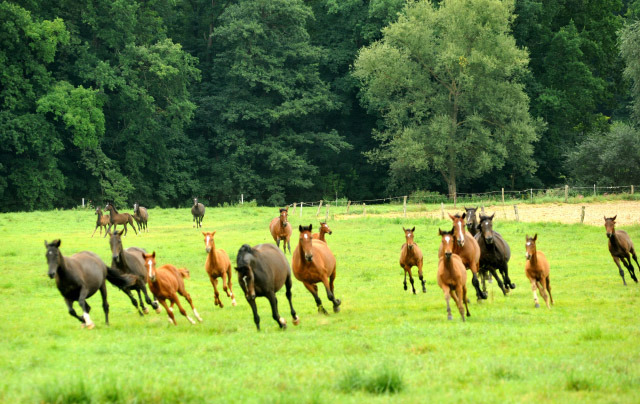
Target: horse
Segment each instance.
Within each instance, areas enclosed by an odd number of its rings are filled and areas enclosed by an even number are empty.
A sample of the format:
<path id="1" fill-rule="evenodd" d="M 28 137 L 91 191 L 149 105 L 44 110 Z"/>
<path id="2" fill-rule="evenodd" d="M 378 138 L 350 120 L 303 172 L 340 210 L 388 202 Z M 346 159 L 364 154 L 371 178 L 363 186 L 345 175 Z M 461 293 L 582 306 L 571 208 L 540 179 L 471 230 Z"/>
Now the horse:
<path id="1" fill-rule="evenodd" d="M 194 315 L 201 323 L 202 320 L 193 304 L 191 297 L 185 288 L 183 278 L 189 278 L 189 271 L 185 268 L 177 268 L 169 263 L 156 268 L 155 251 L 151 254 L 141 253 L 146 266 L 148 270 L 148 281 L 149 289 L 152 293 L 155 299 L 160 302 L 168 314 L 170 323 L 177 325 L 173 311 L 173 305 L 177 304 L 179 310 L 182 315 L 186 317 L 191 324 L 197 323 L 192 318 L 188 316 L 185 310 L 182 306 L 177 296 L 178 293 L 186 299 L 191 306 Z M 170 301 L 171 305 L 167 307 L 166 298 Z"/>
<path id="2" fill-rule="evenodd" d="M 414 241 L 414 236 L 415 226 L 411 229 L 406 229 L 403 227 L 406 241 L 401 248 L 401 253 L 399 262 L 404 271 L 404 290 L 407 290 L 407 275 L 408 273 L 413 293 L 416 294 L 413 277 L 412 278 L 411 268 L 415 265 L 418 269 L 419 278 L 421 282 L 423 293 L 426 293 L 426 288 L 422 270 L 423 262 L 423 256 L 421 251 L 417 244 Z"/>
<path id="3" fill-rule="evenodd" d="M 292 232 L 292 228 L 288 220 L 288 207 L 286 208 L 280 208 L 279 211 L 280 212 L 279 217 L 272 219 L 269 226 L 271 234 L 279 249 L 280 240 L 284 241 L 283 242 L 283 250 L 286 255 L 287 245 L 290 253 L 291 253 L 290 244 L 290 239 Z"/>
<path id="4" fill-rule="evenodd" d="M 333 309 L 335 313 L 339 313 L 341 301 L 334 296 L 334 282 L 336 275 L 336 261 L 334 256 L 326 243 L 319 240 L 313 240 L 311 235 L 312 225 L 308 226 L 299 226 L 300 237 L 298 245 L 294 251 L 292 257 L 292 270 L 295 277 L 304 284 L 314 298 L 319 312 L 323 314 L 328 314 L 324 308 L 318 294 L 317 282 L 322 282 L 326 290 L 328 299 L 333 302 Z"/>
<path id="5" fill-rule="evenodd" d="M 127 224 L 130 224 L 137 236 L 137 231 L 134 225 L 132 216 L 128 213 L 119 213 L 110 201 L 106 206 L 105 209 L 109 210 L 110 214 L 110 223 L 107 232 L 110 232 L 112 225 L 115 234 L 117 225 L 124 225 L 124 234 L 127 235 Z M 107 234 L 106 232 L 104 238 Z"/>
<path id="6" fill-rule="evenodd" d="M 477 224 L 478 226 L 477 218 L 476 214 L 478 207 L 472 208 L 468 208 L 464 207 L 466 216 L 466 221 L 467 231 L 474 237 L 478 233 Z"/>
<path id="7" fill-rule="evenodd" d="M 134 204 L 134 213 L 133 217 L 136 222 L 138 226 L 138 230 L 140 231 L 144 230 L 148 233 L 148 226 L 147 228 L 148 218 L 148 213 L 146 208 L 139 205 L 137 201 Z"/>
<path id="8" fill-rule="evenodd" d="M 553 305 L 553 299 L 551 294 L 550 279 L 550 267 L 548 261 L 545 256 L 541 251 L 537 251 L 536 243 L 537 239 L 537 232 L 532 239 L 526 234 L 526 241 L 525 245 L 526 251 L 525 274 L 531 283 L 535 307 L 540 308 L 536 289 L 539 289 L 540 293 L 545 301 L 548 308 L 550 308 L 550 301 Z M 548 292 L 548 298 L 545 292 L 545 288 Z"/>
<path id="9" fill-rule="evenodd" d="M 327 234 L 327 232 L 330 236 L 332 233 L 331 229 L 329 227 L 326 222 L 320 222 L 320 229 L 319 233 L 313 233 L 312 235 L 313 239 L 318 239 L 322 241 L 326 242 L 325 238 L 325 234 Z"/>
<path id="10" fill-rule="evenodd" d="M 107 290 L 106 286 L 107 266 L 96 254 L 88 251 L 83 251 L 75 254 L 70 257 L 63 257 L 59 249 L 62 241 L 58 239 L 48 243 L 45 239 L 46 255 L 48 266 L 48 276 L 56 281 L 56 285 L 66 302 L 69 314 L 79 320 L 84 328 L 93 329 L 95 325 L 89 315 L 91 309 L 86 300 L 99 290 L 102 298 L 102 305 L 105 316 L 105 324 L 108 325 L 109 305 L 107 301 Z M 73 301 L 77 301 L 83 312 L 82 317 L 78 316 L 73 307 Z"/>
<path id="11" fill-rule="evenodd" d="M 110 223 L 110 216 L 108 215 L 104 215 L 102 212 L 101 208 L 98 206 L 96 209 L 95 213 L 97 216 L 96 226 L 93 233 L 91 237 L 93 237 L 99 226 L 100 230 L 100 237 L 102 234 L 102 230 L 104 226 L 104 228 L 106 233 L 107 228 Z"/>
<path id="12" fill-rule="evenodd" d="M 623 265 L 627 268 L 632 279 L 637 283 L 638 281 L 631 261 L 630 256 L 634 259 L 640 271 L 640 263 L 639 265 L 633 243 L 629 235 L 624 230 L 615 230 L 615 221 L 617 215 L 611 218 L 604 217 L 605 222 L 606 234 L 608 238 L 608 245 L 609 251 L 614 261 L 617 266 L 624 285 L 626 286 L 626 283 L 623 270 L 618 262 L 622 261 Z"/>
<path id="13" fill-rule="evenodd" d="M 232 305 L 236 306 L 236 300 L 232 290 L 232 273 L 230 260 L 226 252 L 222 249 L 216 249 L 215 246 L 214 236 L 216 231 L 211 232 L 202 232 L 204 237 L 205 247 L 207 254 L 207 258 L 205 264 L 205 269 L 208 275 L 214 290 L 214 303 L 223 309 L 223 303 L 221 302 L 217 288 L 217 278 L 222 277 L 223 289 L 232 300 Z"/>
<path id="14" fill-rule="evenodd" d="M 146 302 L 159 312 L 159 307 L 156 302 L 152 302 L 148 295 L 146 286 L 147 282 L 147 273 L 144 262 L 140 253 L 147 253 L 143 249 L 135 247 L 130 247 L 125 250 L 122 244 L 122 235 L 124 231 L 110 233 L 110 239 L 109 241 L 112 254 L 111 268 L 113 272 L 121 275 L 128 274 L 132 276 L 134 280 L 131 285 L 118 285 L 123 292 L 129 297 L 132 303 L 141 316 L 148 313 L 148 309 L 145 307 L 142 299 L 141 292 L 144 294 Z M 138 295 L 139 304 L 132 294 L 130 290 L 136 290 Z"/>
<path id="15" fill-rule="evenodd" d="M 479 271 L 480 249 L 478 243 L 470 233 L 465 231 L 465 222 L 466 212 L 461 215 L 456 214 L 455 216 L 449 215 L 453 222 L 453 228 L 452 230 L 455 242 L 453 249 L 453 253 L 458 255 L 462 260 L 466 268 L 471 270 L 472 274 L 472 283 L 476 291 L 477 299 L 479 300 L 488 298 L 486 294 L 480 290 L 480 286 L 477 275 Z M 438 256 L 443 257 L 443 248 L 441 243 Z"/>
<path id="16" fill-rule="evenodd" d="M 488 271 L 496 280 L 505 297 L 510 289 L 515 289 L 516 285 L 512 283 L 508 275 L 508 262 L 510 258 L 510 250 L 509 246 L 499 233 L 493 230 L 492 225 L 494 215 L 490 216 L 480 215 L 480 222 L 476 228 L 480 231 L 476 234 L 475 238 L 480 248 L 480 272 L 484 275 Z M 483 276 L 483 290 L 486 295 L 485 275 Z M 503 280 L 497 276 L 496 269 L 500 270 Z"/>
<path id="17" fill-rule="evenodd" d="M 205 206 L 201 203 L 198 202 L 198 198 L 194 198 L 193 201 L 194 203 L 191 209 L 191 211 L 193 218 L 194 223 L 193 227 L 198 227 L 198 228 L 202 227 L 202 223 L 205 213 Z"/>
<path id="18" fill-rule="evenodd" d="M 258 331 L 260 331 L 260 318 L 258 314 L 255 299 L 258 295 L 265 297 L 269 300 L 271 306 L 273 319 L 277 322 L 281 329 L 286 329 L 286 320 L 279 315 L 276 292 L 282 288 L 283 283 L 286 287 L 286 296 L 288 300 L 294 325 L 298 325 L 300 320 L 293 307 L 291 290 L 292 286 L 291 269 L 283 252 L 276 246 L 264 243 L 251 248 L 248 244 L 242 245 L 238 252 L 236 270 L 241 281 L 240 285 L 244 292 L 247 300 L 252 309 L 255 323 Z"/>
<path id="19" fill-rule="evenodd" d="M 441 237 L 441 244 L 440 248 L 443 252 L 439 259 L 437 277 L 438 284 L 443 291 L 445 300 L 447 305 L 447 316 L 448 320 L 452 320 L 450 304 L 450 297 L 453 297 L 461 315 L 463 323 L 465 321 L 465 311 L 463 308 L 463 302 L 466 309 L 466 317 L 470 316 L 468 308 L 467 299 L 466 278 L 467 276 L 465 267 L 461 258 L 452 251 L 455 245 L 453 231 L 446 232 L 439 229 L 439 234 Z"/>

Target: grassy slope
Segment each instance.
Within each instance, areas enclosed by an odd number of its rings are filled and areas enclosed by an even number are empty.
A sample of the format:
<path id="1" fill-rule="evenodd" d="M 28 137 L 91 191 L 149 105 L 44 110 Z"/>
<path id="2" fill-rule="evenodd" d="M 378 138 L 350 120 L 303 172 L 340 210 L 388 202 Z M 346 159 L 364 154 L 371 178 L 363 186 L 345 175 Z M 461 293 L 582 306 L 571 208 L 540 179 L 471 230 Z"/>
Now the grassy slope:
<path id="1" fill-rule="evenodd" d="M 258 299 L 263 331 L 256 333 L 249 307 L 233 274 L 238 306 L 234 308 L 223 294 L 224 309 L 214 308 L 212 288 L 204 271 L 205 252 L 202 234 L 191 226 L 189 209 L 151 209 L 149 234 L 127 236 L 123 244 L 157 251 L 159 265 L 166 262 L 188 267 L 193 277 L 185 282 L 205 323 L 192 326 L 178 314 L 178 327 L 170 326 L 165 313 L 139 317 L 124 294 L 109 285 L 111 326 L 105 327 L 99 296 L 89 299 L 97 329 L 86 331 L 66 313 L 65 303 L 47 274 L 43 239 L 62 238 L 61 252 L 67 256 L 84 249 L 96 252 L 109 264 L 110 252 L 106 238 L 90 237 L 96 219 L 89 210 L 0 214 L 0 288 L 3 298 L 0 332 L 4 349 L 0 350 L 0 402 L 56 401 L 177 402 L 212 400 L 224 402 L 390 402 L 493 402 L 561 402 L 578 399 L 584 402 L 640 402 L 640 356 L 637 308 L 640 301 L 640 285 L 631 283 L 625 289 L 609 256 L 603 227 L 505 222 L 496 217 L 495 226 L 512 246 L 511 276 L 518 288 L 506 299 L 494 283 L 489 285 L 490 299 L 478 305 L 469 279 L 471 319 L 464 325 L 458 316 L 448 323 L 443 296 L 435 281 L 438 229 L 450 226 L 450 221 L 404 220 L 372 217 L 329 222 L 334 234 L 328 240 L 338 260 L 336 294 L 343 302 L 341 314 L 318 315 L 312 298 L 299 281 L 294 281 L 294 305 L 303 322 L 294 328 L 283 291 L 279 295 L 280 311 L 290 325 L 283 333 L 272 319 L 267 300 Z M 208 208 L 204 228 L 216 230 L 217 247 L 227 250 L 233 263 L 239 245 L 272 242 L 268 230 L 269 220 L 277 215 L 277 208 Z M 534 310 L 532 295 L 524 274 L 524 235 L 539 233 L 538 247 L 549 257 L 555 308 Z M 401 226 L 416 226 L 416 240 L 425 255 L 426 294 L 412 295 L 402 289 L 402 271 L 397 262 L 403 238 Z M 404 388 L 398 395 L 374 395 L 358 388 L 352 377 L 357 370 L 370 379 L 388 374 L 401 377 Z M 292 225 L 316 223 L 315 209 L 305 208 L 303 219 L 292 214 Z M 635 240 L 640 240 L 640 227 L 625 228 Z M 330 307 L 324 291 L 320 298 Z M 291 247 L 297 246 L 297 230 Z"/>

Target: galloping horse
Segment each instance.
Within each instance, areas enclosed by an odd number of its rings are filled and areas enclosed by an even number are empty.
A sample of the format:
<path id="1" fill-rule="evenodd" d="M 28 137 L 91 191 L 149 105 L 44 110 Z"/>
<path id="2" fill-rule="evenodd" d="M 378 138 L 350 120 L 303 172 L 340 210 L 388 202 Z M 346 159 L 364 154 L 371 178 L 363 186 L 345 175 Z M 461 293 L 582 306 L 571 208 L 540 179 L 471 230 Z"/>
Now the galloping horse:
<path id="1" fill-rule="evenodd" d="M 423 262 L 423 256 L 421 251 L 417 244 L 414 241 L 414 236 L 415 226 L 411 229 L 406 229 L 403 227 L 406 241 L 401 248 L 401 253 L 399 262 L 404 271 L 404 290 L 407 290 L 407 275 L 408 273 L 413 293 L 416 294 L 413 277 L 412 278 L 411 268 L 415 265 L 418 269 L 419 278 L 421 282 L 423 293 L 426 293 L 426 288 L 422 270 Z"/>
<path id="2" fill-rule="evenodd" d="M 630 257 L 633 257 L 640 271 L 640 263 L 639 265 L 633 243 L 629 235 L 624 230 L 615 230 L 615 221 L 617 215 L 611 218 L 604 217 L 606 232 L 608 239 L 608 247 L 611 255 L 618 268 L 624 284 L 626 286 L 623 269 L 621 267 L 619 262 L 622 261 L 623 265 L 627 268 L 631 277 L 636 283 L 638 282 Z"/>
<path id="3" fill-rule="evenodd" d="M 115 234 L 117 225 L 124 225 L 124 234 L 127 235 L 127 224 L 130 224 L 137 236 L 137 231 L 134 225 L 132 216 L 127 213 L 119 213 L 110 201 L 106 206 L 105 209 L 109 210 L 110 214 L 110 224 L 107 232 L 110 232 L 112 225 Z M 104 237 L 108 234 L 106 232 Z"/>
<path id="4" fill-rule="evenodd" d="M 537 232 L 533 238 L 531 238 L 526 234 L 526 242 L 525 246 L 526 250 L 525 274 L 531 283 L 534 300 L 536 308 L 539 308 L 538 296 L 537 295 L 536 288 L 539 290 L 548 308 L 550 308 L 549 299 L 552 305 L 553 303 L 553 299 L 551 294 L 550 279 L 550 266 L 545 256 L 541 251 L 537 251 L 536 245 L 537 237 Z M 545 288 L 548 292 L 549 296 L 548 298 L 545 292 Z"/>
<path id="5" fill-rule="evenodd" d="M 148 213 L 146 208 L 139 205 L 137 201 L 134 204 L 134 213 L 133 217 L 138 225 L 138 230 L 140 231 L 144 230 L 148 233 L 147 221 L 148 223 Z"/>
<path id="6" fill-rule="evenodd" d="M 467 303 L 466 274 L 466 270 L 461 258 L 456 254 L 452 252 L 455 244 L 454 240 L 453 231 L 444 232 L 439 229 L 439 235 L 442 237 L 440 249 L 444 252 L 439 259 L 437 278 L 438 285 L 442 288 L 447 306 L 448 320 L 452 320 L 449 298 L 452 297 L 457 305 L 463 321 L 465 321 L 465 312 L 462 306 L 463 302 L 466 309 L 466 317 L 470 316 Z"/>
<path id="7" fill-rule="evenodd" d="M 289 253 L 291 253 L 290 244 L 290 239 L 292 232 L 292 228 L 288 220 L 288 207 L 286 208 L 280 208 L 280 212 L 279 217 L 272 219 L 269 226 L 271 234 L 279 249 L 280 240 L 284 241 L 283 242 L 283 250 L 286 255 L 286 249 L 288 245 Z"/>
<path id="8" fill-rule="evenodd" d="M 314 298 L 320 313 L 327 314 L 318 295 L 318 289 L 316 283 L 321 282 L 324 284 L 327 294 L 328 299 L 332 301 L 334 312 L 339 312 L 341 301 L 334 296 L 334 281 L 336 274 L 336 260 L 326 243 L 319 240 L 313 240 L 311 235 L 312 225 L 307 226 L 299 226 L 300 236 L 299 243 L 292 255 L 292 269 L 295 276 L 307 288 Z"/>
<path id="9" fill-rule="evenodd" d="M 474 237 L 479 231 L 477 227 L 478 225 L 477 218 L 476 214 L 478 207 L 472 208 L 468 208 L 464 207 L 466 216 L 466 224 L 468 232 Z"/>
<path id="10" fill-rule="evenodd" d="M 276 296 L 276 292 L 282 288 L 283 283 L 286 287 L 286 296 L 289 302 L 294 325 L 298 325 L 300 320 L 293 307 L 291 290 L 292 286 L 291 269 L 285 256 L 278 247 L 271 244 L 261 244 L 252 248 L 245 243 L 238 251 L 236 268 L 241 287 L 245 293 L 246 298 L 252 309 L 255 323 L 259 332 L 260 329 L 260 318 L 257 311 L 255 300 L 256 296 L 264 296 L 269 300 L 272 311 L 272 317 L 282 329 L 286 329 L 286 320 L 279 315 Z"/>
<path id="11" fill-rule="evenodd" d="M 508 262 L 510 258 L 510 248 L 506 242 L 499 233 L 493 230 L 492 225 L 492 220 L 495 215 L 489 216 L 480 215 L 480 222 L 477 227 L 480 232 L 474 237 L 478 243 L 481 252 L 480 259 L 480 273 L 490 272 L 496 280 L 504 295 L 507 295 L 509 289 L 515 289 L 516 285 L 512 283 L 508 275 Z M 496 269 L 499 270 L 503 278 L 504 282 L 497 276 Z M 483 275 L 483 291 L 486 293 L 485 277 Z"/>
<path id="12" fill-rule="evenodd" d="M 331 229 L 329 227 L 326 222 L 320 222 L 320 229 L 319 233 L 313 233 L 312 236 L 314 239 L 318 239 L 322 241 L 326 242 L 325 238 L 325 234 L 327 234 L 331 235 L 332 233 Z"/>
<path id="13" fill-rule="evenodd" d="M 46 255 L 48 263 L 48 276 L 56 281 L 56 285 L 67 305 L 69 314 L 79 320 L 83 326 L 91 329 L 95 327 L 89 315 L 90 307 L 86 300 L 99 290 L 101 294 L 103 310 L 105 314 L 105 322 L 108 326 L 109 305 L 107 301 L 107 290 L 106 286 L 107 266 L 96 254 L 88 251 L 79 252 L 69 257 L 63 257 L 59 250 L 61 240 L 55 240 L 49 244 L 45 239 Z M 83 311 L 82 317 L 78 316 L 73 307 L 74 300 L 78 302 Z"/>
<path id="14" fill-rule="evenodd" d="M 98 228 L 99 226 L 100 230 L 100 235 L 102 235 L 102 228 L 104 227 L 106 233 L 107 229 L 107 228 L 110 223 L 110 216 L 108 215 L 103 215 L 101 208 L 98 206 L 96 209 L 95 213 L 97 216 L 96 226 L 93 233 L 92 232 L 92 237 L 94 236 L 95 232 Z"/>
<path id="15" fill-rule="evenodd" d="M 193 221 L 195 222 L 193 227 L 198 227 L 198 228 L 202 227 L 202 222 L 204 217 L 205 211 L 205 206 L 201 203 L 198 202 L 198 198 L 194 198 L 193 201 L 194 203 L 191 209 L 191 212 L 193 217 Z"/>
<path id="16" fill-rule="evenodd" d="M 189 278 L 189 271 L 185 268 L 177 268 L 169 263 L 156 268 L 155 251 L 151 254 L 141 253 L 146 266 L 148 270 L 148 283 L 150 291 L 165 309 L 169 317 L 169 321 L 174 325 L 177 325 L 173 311 L 173 305 L 177 304 L 179 310 L 182 315 L 186 317 L 191 324 L 195 324 L 195 321 L 188 316 L 185 310 L 182 306 L 177 296 L 177 292 L 186 299 L 190 305 L 196 318 L 202 323 L 202 320 L 193 304 L 191 297 L 185 288 L 183 278 Z M 167 307 L 166 299 L 170 299 L 171 305 Z"/>
<path id="17" fill-rule="evenodd" d="M 223 289 L 232 300 L 232 305 L 236 307 L 236 300 L 231 287 L 232 281 L 231 283 L 232 274 L 230 261 L 226 252 L 222 249 L 216 249 L 215 246 L 214 236 L 216 231 L 211 232 L 202 232 L 204 237 L 205 247 L 207 254 L 207 258 L 205 264 L 205 269 L 208 275 L 211 283 L 214 289 L 214 303 L 223 309 L 223 303 L 221 302 L 217 288 L 217 278 L 222 277 Z"/>

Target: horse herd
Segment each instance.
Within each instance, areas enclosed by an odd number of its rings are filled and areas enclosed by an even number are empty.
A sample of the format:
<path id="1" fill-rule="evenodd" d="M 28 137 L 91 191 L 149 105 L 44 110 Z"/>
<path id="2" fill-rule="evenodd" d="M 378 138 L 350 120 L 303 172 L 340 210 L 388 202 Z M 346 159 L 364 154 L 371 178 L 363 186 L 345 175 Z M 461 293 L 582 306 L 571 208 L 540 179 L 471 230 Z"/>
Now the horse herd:
<path id="1" fill-rule="evenodd" d="M 112 255 L 111 265 L 107 266 L 94 252 L 85 251 L 66 257 L 60 253 L 61 240 L 45 241 L 49 278 L 55 278 L 56 284 L 66 303 L 70 315 L 78 319 L 84 327 L 91 328 L 95 326 L 89 315 L 90 307 L 86 300 L 97 291 L 101 292 L 106 325 L 108 321 L 109 308 L 106 292 L 106 280 L 125 293 L 141 316 L 148 313 L 145 302 L 160 313 L 159 304 L 164 307 L 172 324 L 177 325 L 172 307 L 176 305 L 182 315 L 195 324 L 178 299 L 178 294 L 184 297 L 190 305 L 196 320 L 202 321 L 184 284 L 184 279 L 189 277 L 189 270 L 168 264 L 156 267 L 155 251 L 150 254 L 138 247 L 123 248 L 122 236 L 126 235 L 128 223 L 134 228 L 133 219 L 137 222 L 140 230 L 147 230 L 148 213 L 144 207 L 134 204 L 134 215 L 118 213 L 111 202 L 104 208 L 110 212 L 108 224 L 104 220 L 100 208 L 95 209 L 99 223 L 105 223 Z M 336 313 L 340 310 L 341 301 L 335 297 L 336 260 L 325 239 L 325 234 L 333 234 L 328 225 L 322 221 L 319 233 L 312 233 L 312 225 L 299 227 L 299 242 L 292 254 L 290 266 L 285 254 L 289 251 L 292 227 L 288 220 L 288 208 L 280 208 L 280 214 L 270 222 L 269 229 L 276 244 L 242 245 L 238 252 L 235 267 L 241 287 L 252 310 L 256 327 L 260 331 L 260 320 L 255 302 L 256 297 L 266 297 L 270 302 L 273 318 L 281 328 L 286 328 L 286 320 L 279 315 L 276 294 L 284 284 L 294 326 L 300 322 L 291 302 L 292 273 L 311 293 L 320 313 L 327 314 L 318 293 L 318 283 L 322 283 Z M 466 281 L 467 269 L 471 271 L 472 281 L 478 301 L 487 298 L 486 280 L 493 277 L 505 296 L 517 286 L 509 279 L 508 264 L 511 254 L 509 246 L 502 236 L 493 229 L 493 216 L 480 215 L 477 221 L 477 208 L 466 208 L 463 214 L 450 215 L 453 226 L 449 231 L 438 230 L 441 240 L 438 253 L 437 283 L 443 291 L 447 308 L 448 320 L 452 319 L 450 297 L 456 303 L 463 322 L 469 315 Z M 222 278 L 222 287 L 234 306 L 236 302 L 232 287 L 232 273 L 230 258 L 223 249 L 215 249 L 214 232 L 203 232 L 206 255 L 205 268 L 214 290 L 214 304 L 223 307 L 218 290 L 218 278 Z M 536 249 L 537 235 L 525 239 L 526 256 L 525 273 L 531 284 L 535 307 L 539 308 L 538 290 L 548 308 L 553 302 L 550 283 L 550 265 L 544 254 Z M 632 241 L 626 232 L 615 229 L 615 216 L 611 218 L 604 217 L 609 249 L 625 286 L 626 282 L 620 262 L 627 268 L 632 279 L 638 283 L 631 260 L 632 256 L 640 269 Z M 406 242 L 401 246 L 400 265 L 404 271 L 404 289 L 407 290 L 407 274 L 415 295 L 412 268 L 417 266 L 423 292 L 427 293 L 422 269 L 424 256 L 414 240 L 415 227 L 408 229 L 403 228 Z M 201 227 L 205 207 L 194 198 L 192 213 L 195 227 Z M 76 300 L 83 311 L 82 316 L 77 314 L 72 306 Z M 119 223 L 125 228 L 120 231 L 114 229 Z M 154 300 L 148 296 L 147 285 L 153 296 Z M 282 240 L 283 252 L 278 248 Z M 134 298 L 133 291 L 137 292 L 138 299 Z"/>

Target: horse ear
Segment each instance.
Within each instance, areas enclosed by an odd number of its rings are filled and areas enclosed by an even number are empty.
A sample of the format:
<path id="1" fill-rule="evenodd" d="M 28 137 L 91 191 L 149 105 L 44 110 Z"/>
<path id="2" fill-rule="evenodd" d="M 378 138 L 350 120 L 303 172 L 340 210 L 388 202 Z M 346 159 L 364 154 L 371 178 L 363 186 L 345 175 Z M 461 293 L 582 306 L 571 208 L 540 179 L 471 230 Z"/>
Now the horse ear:
<path id="1" fill-rule="evenodd" d="M 536 232 L 533 238 L 534 241 L 538 240 L 537 239 L 537 234 Z"/>
<path id="2" fill-rule="evenodd" d="M 310 224 L 309 226 L 309 230 L 311 233 L 312 229 L 312 224 Z"/>
<path id="3" fill-rule="evenodd" d="M 212 235 L 213 237 L 216 233 L 215 229 L 212 233 Z"/>
<path id="4" fill-rule="evenodd" d="M 48 247 L 48 242 L 47 244 L 46 238 L 44 241 L 45 247 Z"/>
<path id="5" fill-rule="evenodd" d="M 617 215 L 613 217 L 612 220 L 615 221 L 617 217 Z"/>
<path id="6" fill-rule="evenodd" d="M 454 220 L 454 216 L 453 216 L 449 213 L 448 212 L 449 217 L 453 220 Z"/>
<path id="7" fill-rule="evenodd" d="M 403 225 L 402 229 L 404 229 L 402 230 L 406 232 L 406 230 Z"/>
<path id="8" fill-rule="evenodd" d="M 481 230 L 481 224 L 480 223 L 476 225 L 476 230 Z"/>
<path id="9" fill-rule="evenodd" d="M 155 255 L 155 251 L 153 251 L 152 256 L 155 260 L 156 253 Z"/>
<path id="10" fill-rule="evenodd" d="M 302 225 L 299 225 L 299 231 L 302 232 L 303 230 L 302 229 Z"/>
<path id="11" fill-rule="evenodd" d="M 54 240 L 51 244 L 55 246 L 56 247 L 60 247 L 61 243 L 61 240 L 59 239 L 55 240 Z"/>
<path id="12" fill-rule="evenodd" d="M 206 236 L 206 233 L 204 232 L 202 232 L 203 236 L 207 237 Z"/>
<path id="13" fill-rule="evenodd" d="M 494 220 L 493 219 L 495 215 L 495 213 L 489 217 L 490 220 Z"/>
<path id="14" fill-rule="evenodd" d="M 525 239 L 527 242 L 529 238 L 528 234 L 526 234 Z"/>
<path id="15" fill-rule="evenodd" d="M 412 233 L 415 232 L 415 225 L 411 230 Z"/>
<path id="16" fill-rule="evenodd" d="M 441 237 L 443 233 L 441 229 L 439 227 L 438 232 Z"/>
<path id="17" fill-rule="evenodd" d="M 466 215 L 466 212 L 464 212 L 461 217 L 463 219 L 465 219 Z"/>

